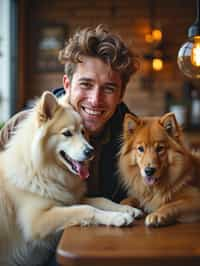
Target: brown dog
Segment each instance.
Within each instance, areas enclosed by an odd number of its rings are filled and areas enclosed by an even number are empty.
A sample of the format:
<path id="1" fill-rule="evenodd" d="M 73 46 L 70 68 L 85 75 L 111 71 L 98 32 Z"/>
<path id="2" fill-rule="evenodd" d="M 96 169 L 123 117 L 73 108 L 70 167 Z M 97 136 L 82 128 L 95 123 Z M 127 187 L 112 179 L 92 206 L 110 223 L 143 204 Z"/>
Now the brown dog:
<path id="1" fill-rule="evenodd" d="M 182 131 L 177 122 L 173 113 L 168 113 L 161 117 L 138 118 L 136 115 L 127 114 L 124 121 L 123 141 L 120 153 L 119 164 L 123 184 L 127 187 L 130 198 L 121 202 L 126 204 L 137 205 L 142 208 L 148 213 L 145 222 L 146 226 L 160 226 L 170 224 L 176 222 L 194 222 L 200 220 L 200 159 L 198 154 L 193 154 L 184 144 Z"/>

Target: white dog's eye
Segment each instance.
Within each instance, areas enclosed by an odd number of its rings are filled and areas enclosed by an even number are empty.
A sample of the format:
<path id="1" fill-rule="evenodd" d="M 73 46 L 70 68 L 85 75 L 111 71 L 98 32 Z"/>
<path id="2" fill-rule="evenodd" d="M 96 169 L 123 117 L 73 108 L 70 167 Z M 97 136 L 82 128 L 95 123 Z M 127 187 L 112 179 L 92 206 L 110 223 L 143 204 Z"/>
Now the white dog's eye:
<path id="1" fill-rule="evenodd" d="M 72 132 L 69 130 L 67 130 L 61 133 L 66 137 L 71 137 L 72 136 Z"/>

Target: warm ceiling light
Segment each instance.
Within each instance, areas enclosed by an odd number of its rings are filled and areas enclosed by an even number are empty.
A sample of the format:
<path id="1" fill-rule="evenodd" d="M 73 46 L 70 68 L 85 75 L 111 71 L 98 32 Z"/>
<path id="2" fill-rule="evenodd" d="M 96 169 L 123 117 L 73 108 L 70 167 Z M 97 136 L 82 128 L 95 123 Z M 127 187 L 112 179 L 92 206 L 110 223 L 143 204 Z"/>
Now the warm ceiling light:
<path id="1" fill-rule="evenodd" d="M 192 78 L 200 78 L 200 22 L 199 18 L 200 12 L 200 0 L 197 0 L 197 16 L 195 21 L 193 25 L 189 27 L 188 32 L 188 36 L 189 40 L 181 46 L 181 47 L 178 53 L 178 57 L 177 59 L 178 65 L 180 69 L 187 77 Z"/>
<path id="2" fill-rule="evenodd" d="M 163 60 L 159 58 L 153 58 L 152 61 L 152 66 L 153 70 L 157 71 L 161 71 L 163 68 Z"/>
<path id="3" fill-rule="evenodd" d="M 162 31 L 158 29 L 156 29 L 156 28 L 152 30 L 152 32 L 145 35 L 145 40 L 147 43 L 160 42 L 162 39 Z"/>
<path id="4" fill-rule="evenodd" d="M 152 43 L 153 41 L 153 39 L 152 34 L 149 33 L 145 35 L 145 41 L 148 43 Z"/>
<path id="5" fill-rule="evenodd" d="M 162 39 L 162 31 L 158 29 L 153 29 L 152 32 L 152 36 L 154 41 L 160 42 Z"/>

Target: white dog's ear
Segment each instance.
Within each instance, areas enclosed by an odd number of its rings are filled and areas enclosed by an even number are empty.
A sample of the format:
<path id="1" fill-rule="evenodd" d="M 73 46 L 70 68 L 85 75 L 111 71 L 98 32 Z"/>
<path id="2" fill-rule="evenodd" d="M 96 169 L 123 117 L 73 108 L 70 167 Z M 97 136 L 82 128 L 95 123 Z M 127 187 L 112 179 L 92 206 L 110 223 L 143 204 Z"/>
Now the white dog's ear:
<path id="1" fill-rule="evenodd" d="M 41 99 L 39 105 L 39 120 L 40 122 L 44 122 L 52 118 L 54 114 L 58 107 L 58 103 L 56 98 L 51 92 L 47 91 L 42 94 Z"/>
<path id="2" fill-rule="evenodd" d="M 136 115 L 128 113 L 126 114 L 125 115 L 123 126 L 123 133 L 125 138 L 128 137 L 133 134 L 136 128 L 140 123 L 140 120 Z"/>
<path id="3" fill-rule="evenodd" d="M 160 122 L 160 124 L 164 127 L 168 134 L 172 136 L 177 137 L 180 135 L 180 126 L 179 126 L 174 113 L 170 112 L 171 113 L 168 113 L 162 116 L 159 122 Z"/>

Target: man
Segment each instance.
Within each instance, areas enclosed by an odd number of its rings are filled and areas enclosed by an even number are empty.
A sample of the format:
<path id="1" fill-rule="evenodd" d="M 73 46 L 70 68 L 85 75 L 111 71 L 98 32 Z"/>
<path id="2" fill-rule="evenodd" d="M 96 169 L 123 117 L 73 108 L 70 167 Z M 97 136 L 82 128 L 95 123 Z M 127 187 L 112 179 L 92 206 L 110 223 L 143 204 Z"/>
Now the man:
<path id="1" fill-rule="evenodd" d="M 65 64 L 65 73 L 63 77 L 63 88 L 54 90 L 55 96 L 62 97 L 64 101 L 69 101 L 72 105 L 80 114 L 90 137 L 91 144 L 95 147 L 96 153 L 95 160 L 91 163 L 90 172 L 90 176 L 88 180 L 88 196 L 103 196 L 118 202 L 125 196 L 124 192 L 119 185 L 117 173 L 117 156 L 119 149 L 123 118 L 128 109 L 122 100 L 128 82 L 132 74 L 136 72 L 138 65 L 137 59 L 118 37 L 110 33 L 101 26 L 94 28 L 90 28 L 84 29 L 74 34 L 59 55 L 60 61 Z M 2 149 L 10 137 L 16 126 L 26 115 L 26 110 L 14 116 L 5 126 L 0 133 L 0 146 Z"/>

